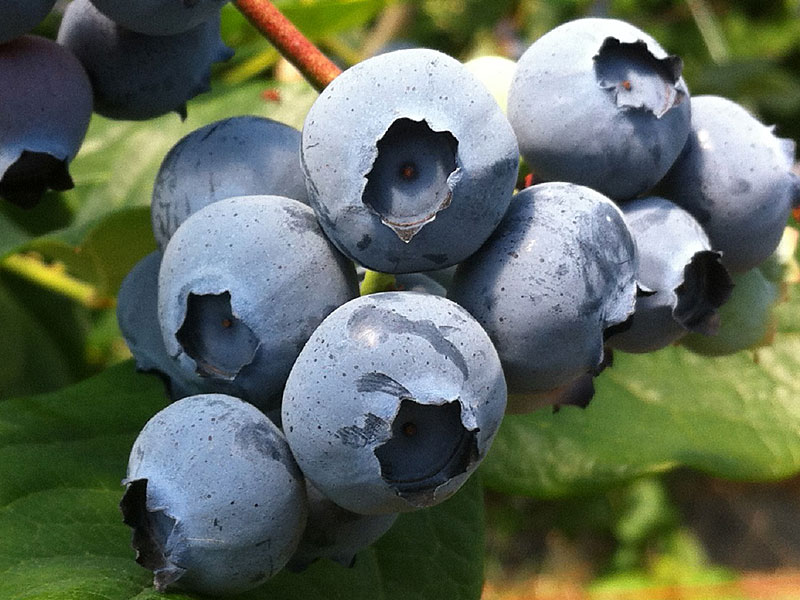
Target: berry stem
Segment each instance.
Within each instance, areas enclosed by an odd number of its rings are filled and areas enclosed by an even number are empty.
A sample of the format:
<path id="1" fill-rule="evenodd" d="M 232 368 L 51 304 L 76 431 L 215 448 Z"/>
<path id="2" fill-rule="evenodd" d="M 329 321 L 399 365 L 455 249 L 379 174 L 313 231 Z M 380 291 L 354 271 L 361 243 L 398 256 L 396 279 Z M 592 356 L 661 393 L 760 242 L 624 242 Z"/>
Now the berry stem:
<path id="1" fill-rule="evenodd" d="M 314 88 L 321 91 L 337 76 L 341 73 L 340 69 L 297 29 L 295 25 L 287 18 L 268 0 L 233 0 L 238 9 L 258 31 L 262 33 L 285 58 L 298 69 Z"/>
<path id="2" fill-rule="evenodd" d="M 0 261 L 0 269 L 15 274 L 39 285 L 47 289 L 69 298 L 90 309 L 100 309 L 112 307 L 114 303 L 114 298 L 100 295 L 95 287 L 87 283 L 74 278 L 67 273 L 60 263 L 46 264 L 39 256 L 32 254 L 12 254 Z"/>
<path id="3" fill-rule="evenodd" d="M 366 270 L 365 275 L 360 287 L 360 295 L 362 296 L 374 293 L 394 290 L 396 285 L 395 275 L 382 273 L 376 271 Z"/>

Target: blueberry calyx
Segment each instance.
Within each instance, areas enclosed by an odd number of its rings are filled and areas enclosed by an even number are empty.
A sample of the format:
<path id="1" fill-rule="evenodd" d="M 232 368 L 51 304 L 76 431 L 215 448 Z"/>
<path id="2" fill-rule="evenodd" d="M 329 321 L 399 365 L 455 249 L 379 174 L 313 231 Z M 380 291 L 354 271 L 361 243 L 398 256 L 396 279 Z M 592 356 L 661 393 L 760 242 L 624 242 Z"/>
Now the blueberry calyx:
<path id="1" fill-rule="evenodd" d="M 462 422 L 461 415 L 462 408 L 459 400 L 445 401 L 440 404 L 423 404 L 410 397 L 401 397 L 396 415 L 391 424 L 391 437 L 375 448 L 374 453 L 379 462 L 383 480 L 393 488 L 398 495 L 412 504 L 423 506 L 429 504 L 437 488 L 459 475 L 467 472 L 478 459 L 477 435 L 479 428 L 468 429 Z"/>
<path id="2" fill-rule="evenodd" d="M 559 412 L 563 406 L 574 406 L 583 409 L 587 408 L 594 396 L 595 392 L 594 381 L 595 375 L 591 373 L 587 373 L 578 377 L 572 382 L 559 389 L 553 396 L 555 400 L 552 404 L 552 409 L 553 413 Z"/>
<path id="3" fill-rule="evenodd" d="M 377 144 L 377 155 L 366 178 L 367 182 L 362 197 L 363 203 L 380 217 L 382 223 L 390 228 L 404 242 L 408 244 L 424 225 L 434 220 L 438 212 L 448 207 L 451 202 L 455 181 L 454 174 L 458 173 L 457 158 L 458 140 L 448 131 L 434 131 L 425 120 L 418 121 L 407 118 L 399 118 L 391 124 Z"/>
<path id="4" fill-rule="evenodd" d="M 670 55 L 662 59 L 656 58 L 649 50 L 646 43 L 641 40 L 631 43 L 622 42 L 614 37 L 607 37 L 594 57 L 595 69 L 600 87 L 612 93 L 617 106 L 621 109 L 637 109 L 649 111 L 658 119 L 686 100 L 686 92 L 676 87 L 682 73 L 683 63 L 679 57 Z"/>
<path id="5" fill-rule="evenodd" d="M 36 152 L 24 150 L 16 161 L 8 167 L 4 173 L 0 174 L 0 196 L 23 208 L 31 208 L 37 204 L 46 190 L 51 189 L 58 191 L 65 191 L 73 188 L 74 184 L 68 172 L 67 161 L 56 157 L 46 152 Z"/>
<path id="6" fill-rule="evenodd" d="M 697 252 L 685 266 L 683 282 L 675 289 L 677 301 L 673 311 L 674 318 L 687 330 L 706 335 L 713 335 L 719 330 L 720 318 L 718 310 L 730 297 L 734 284 L 728 271 L 721 262 L 721 252 L 706 250 Z"/>
<path id="7" fill-rule="evenodd" d="M 175 336 L 186 354 L 195 361 L 197 373 L 202 376 L 233 380 L 244 367 L 252 363 L 260 345 L 258 338 L 248 326 L 233 313 L 230 292 L 226 291 L 220 294 L 199 294 L 189 293 L 187 297 L 186 315 L 182 324 Z"/>
<path id="8" fill-rule="evenodd" d="M 154 572 L 154 585 L 157 591 L 162 592 L 170 585 L 178 581 L 187 570 L 172 563 L 167 556 L 165 542 L 176 521 L 162 509 L 151 510 L 146 506 L 147 478 L 131 480 L 123 480 L 126 489 L 120 503 L 124 524 L 132 528 L 132 546 L 136 552 L 136 563 Z"/>

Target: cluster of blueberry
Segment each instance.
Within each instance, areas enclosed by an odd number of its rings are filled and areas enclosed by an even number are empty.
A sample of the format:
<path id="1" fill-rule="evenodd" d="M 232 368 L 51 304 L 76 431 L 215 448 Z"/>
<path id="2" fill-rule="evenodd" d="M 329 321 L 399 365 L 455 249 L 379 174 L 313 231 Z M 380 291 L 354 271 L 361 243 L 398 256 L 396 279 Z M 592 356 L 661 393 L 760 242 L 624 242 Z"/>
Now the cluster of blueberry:
<path id="1" fill-rule="evenodd" d="M 233 52 L 222 44 L 219 34 L 220 9 L 228 0 L 198 0 L 179 2 L 172 0 L 146 0 L 128 3 L 117 0 L 74 0 L 67 5 L 56 42 L 30 33 L 52 10 L 57 0 L 2 0 L 0 6 L 0 129 L 4 133 L 0 150 L 0 196 L 26 208 L 35 205 L 47 189 L 66 190 L 74 186 L 67 167 L 77 153 L 86 134 L 92 110 L 107 117 L 132 120 L 147 119 L 175 111 L 185 116 L 185 102 L 209 88 L 211 63 L 228 59 Z"/>
<path id="2" fill-rule="evenodd" d="M 584 18 L 558 27 L 535 42 L 518 61 L 507 89 L 507 114 L 480 79 L 456 59 L 430 49 L 399 50 L 370 58 L 345 71 L 323 90 L 306 117 L 302 132 L 271 120 L 247 115 L 219 121 L 188 134 L 166 154 L 151 197 L 153 229 L 159 248 L 139 262 L 123 282 L 118 299 L 118 321 L 140 370 L 161 374 L 174 402 L 149 420 L 132 448 L 121 507 L 141 564 L 152 570 L 157 590 L 177 586 L 211 595 L 254 588 L 284 567 L 299 570 L 323 556 L 347 564 L 391 526 L 397 514 L 438 504 L 456 492 L 485 457 L 509 404 L 585 404 L 591 396 L 592 377 L 608 364 L 609 348 L 645 353 L 676 342 L 689 332 L 713 335 L 736 276 L 758 267 L 776 249 L 800 186 L 792 171 L 794 148 L 735 104 L 719 97 L 689 97 L 678 58 L 668 55 L 650 36 L 625 22 Z M 218 43 L 218 1 L 180 2 L 180 14 L 147 13 L 161 3 L 73 0 L 66 12 L 58 40 L 78 55 L 91 80 L 96 111 L 117 118 L 145 118 L 180 108 L 198 85 L 173 86 L 158 73 L 196 74 L 227 53 Z M 65 175 L 70 152 L 22 148 L 38 157 L 9 170 L 1 161 L 0 194 L 12 198 L 30 187 L 31 174 L 57 162 Z M 357 267 L 396 275 L 397 285 L 424 291 L 387 291 L 359 296 Z M 0 47 L 0 81 L 24 81 L 7 63 L 17 47 L 46 43 L 22 37 Z M 175 61 L 147 41 L 174 35 Z M 517 192 L 521 157 L 538 182 Z M 117 52 L 138 65 L 115 82 Z M 144 21 L 158 29 L 132 33 Z M 131 72 L 144 78 L 129 90 Z"/>

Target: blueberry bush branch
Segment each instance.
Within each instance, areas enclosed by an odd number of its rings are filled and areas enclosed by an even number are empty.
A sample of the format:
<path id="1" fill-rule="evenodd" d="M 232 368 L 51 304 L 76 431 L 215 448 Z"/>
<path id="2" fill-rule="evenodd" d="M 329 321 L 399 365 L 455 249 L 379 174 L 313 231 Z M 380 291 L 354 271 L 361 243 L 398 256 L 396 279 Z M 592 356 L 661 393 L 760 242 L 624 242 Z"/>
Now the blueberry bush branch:
<path id="1" fill-rule="evenodd" d="M 298 69 L 314 88 L 320 91 L 342 71 L 293 25 L 269 0 L 235 0 L 234 3 L 238 9 L 250 22 L 259 31 L 267 38 L 284 57 Z"/>
<path id="2" fill-rule="evenodd" d="M 48 264 L 35 254 L 29 253 L 11 254 L 0 262 L 0 272 L 5 271 L 11 273 L 35 283 L 42 287 L 58 294 L 69 298 L 90 309 L 99 309 L 108 308 L 114 305 L 114 299 L 100 295 L 95 287 L 69 275 L 61 263 Z"/>
<path id="3" fill-rule="evenodd" d="M 362 296 L 378 292 L 394 289 L 396 282 L 394 275 L 379 272 L 375 271 L 367 270 L 360 287 L 360 292 Z"/>

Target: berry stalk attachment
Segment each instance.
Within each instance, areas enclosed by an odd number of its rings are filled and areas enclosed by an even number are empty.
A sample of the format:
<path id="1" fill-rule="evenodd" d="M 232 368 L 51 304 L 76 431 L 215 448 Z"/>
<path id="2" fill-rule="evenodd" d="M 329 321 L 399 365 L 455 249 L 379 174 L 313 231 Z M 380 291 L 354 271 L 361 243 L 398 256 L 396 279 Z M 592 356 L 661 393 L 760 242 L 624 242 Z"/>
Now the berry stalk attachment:
<path id="1" fill-rule="evenodd" d="M 311 85 L 320 91 L 342 71 L 312 43 L 268 0 L 234 0 L 234 4 L 253 26 L 267 38 L 283 56 L 299 70 Z"/>

